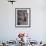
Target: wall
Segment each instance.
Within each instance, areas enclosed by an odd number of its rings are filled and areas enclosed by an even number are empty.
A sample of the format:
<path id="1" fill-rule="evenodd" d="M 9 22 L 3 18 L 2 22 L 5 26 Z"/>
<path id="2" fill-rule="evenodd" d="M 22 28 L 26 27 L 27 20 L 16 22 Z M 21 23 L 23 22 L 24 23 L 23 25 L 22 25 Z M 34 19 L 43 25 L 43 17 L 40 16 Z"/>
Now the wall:
<path id="1" fill-rule="evenodd" d="M 46 2 L 45 0 L 17 0 L 16 3 L 13 4 L 13 5 L 9 2 L 6 0 L 0 0 L 0 41 L 5 40 L 5 41 L 8 40 L 15 40 L 16 39 L 19 32 L 24 32 L 29 34 L 31 38 L 31 39 L 39 41 L 42 40 L 44 40 L 42 41 L 46 40 L 45 34 L 46 36 L 46 30 L 45 32 L 46 28 L 46 20 L 45 22 L 46 18 L 46 8 L 45 4 L 46 6 L 45 2 Z M 31 8 L 31 27 L 29 28 L 16 28 L 15 25 L 15 8 Z"/>

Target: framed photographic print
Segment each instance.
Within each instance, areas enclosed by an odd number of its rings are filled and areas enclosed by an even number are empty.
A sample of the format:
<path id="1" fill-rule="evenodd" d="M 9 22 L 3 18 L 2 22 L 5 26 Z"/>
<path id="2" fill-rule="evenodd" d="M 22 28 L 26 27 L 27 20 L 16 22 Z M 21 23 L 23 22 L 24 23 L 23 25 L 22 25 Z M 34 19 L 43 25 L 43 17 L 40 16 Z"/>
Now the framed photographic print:
<path id="1" fill-rule="evenodd" d="M 18 27 L 30 27 L 31 25 L 30 20 L 31 22 L 31 9 L 29 8 L 15 8 L 15 26 Z"/>

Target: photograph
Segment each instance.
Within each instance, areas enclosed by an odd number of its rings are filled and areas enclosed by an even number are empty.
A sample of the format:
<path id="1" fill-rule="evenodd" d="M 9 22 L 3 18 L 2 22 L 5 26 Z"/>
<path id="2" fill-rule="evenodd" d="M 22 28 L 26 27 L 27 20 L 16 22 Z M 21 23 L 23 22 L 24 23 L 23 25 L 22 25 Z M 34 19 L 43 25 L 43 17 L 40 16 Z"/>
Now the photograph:
<path id="1" fill-rule="evenodd" d="M 15 15 L 16 17 L 14 18 L 16 18 L 15 22 L 15 26 L 20 27 L 30 27 L 30 20 L 31 22 L 30 17 L 31 14 L 30 13 L 30 8 L 16 8 L 15 11 L 16 11 Z"/>

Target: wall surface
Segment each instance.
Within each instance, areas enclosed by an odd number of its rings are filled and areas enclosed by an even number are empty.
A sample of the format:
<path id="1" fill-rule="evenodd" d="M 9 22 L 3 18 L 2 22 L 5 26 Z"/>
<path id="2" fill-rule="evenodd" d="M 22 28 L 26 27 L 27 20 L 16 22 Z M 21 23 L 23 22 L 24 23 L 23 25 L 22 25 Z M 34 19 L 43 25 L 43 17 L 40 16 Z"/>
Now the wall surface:
<path id="1" fill-rule="evenodd" d="M 7 1 L 9 0 L 0 0 L 0 41 L 5 40 L 5 41 L 8 40 L 15 40 L 16 39 L 19 32 L 24 32 L 30 35 L 31 39 L 34 40 L 40 41 L 43 40 L 43 41 L 46 40 L 46 0 L 17 0 L 16 3 L 13 4 L 13 5 L 9 2 Z M 31 8 L 31 27 L 29 28 L 16 28 L 15 25 L 15 8 Z"/>

